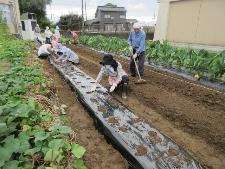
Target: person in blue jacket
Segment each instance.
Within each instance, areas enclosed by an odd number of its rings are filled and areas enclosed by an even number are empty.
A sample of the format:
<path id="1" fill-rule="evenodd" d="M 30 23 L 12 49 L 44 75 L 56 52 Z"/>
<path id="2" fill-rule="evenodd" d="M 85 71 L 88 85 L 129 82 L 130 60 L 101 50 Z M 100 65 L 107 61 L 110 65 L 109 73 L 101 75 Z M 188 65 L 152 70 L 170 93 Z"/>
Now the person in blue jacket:
<path id="1" fill-rule="evenodd" d="M 145 32 L 141 29 L 142 27 L 140 23 L 135 23 L 133 26 L 134 31 L 131 32 L 129 36 L 128 41 L 129 49 L 133 55 L 132 57 L 131 55 L 130 66 L 130 72 L 132 77 L 135 77 L 136 75 L 136 70 L 134 60 L 138 61 L 138 65 L 141 78 L 142 77 L 144 76 L 144 71 L 145 53 L 145 42 L 146 36 Z"/>

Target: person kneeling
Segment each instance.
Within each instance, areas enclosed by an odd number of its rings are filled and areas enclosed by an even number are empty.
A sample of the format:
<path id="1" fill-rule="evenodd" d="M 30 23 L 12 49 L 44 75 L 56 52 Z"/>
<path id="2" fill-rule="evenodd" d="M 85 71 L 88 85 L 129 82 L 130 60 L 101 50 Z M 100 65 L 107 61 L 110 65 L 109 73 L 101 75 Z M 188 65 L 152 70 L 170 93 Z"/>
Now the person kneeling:
<path id="1" fill-rule="evenodd" d="M 47 58 L 50 54 L 49 50 L 50 52 L 51 50 L 51 45 L 49 44 L 44 44 L 40 46 L 38 52 L 38 57 L 42 59 L 43 59 Z"/>
<path id="2" fill-rule="evenodd" d="M 127 97 L 127 88 L 129 79 L 127 74 L 122 68 L 122 66 L 118 61 L 114 60 L 112 55 L 110 54 L 106 54 L 103 56 L 103 60 L 99 63 L 103 66 L 102 67 L 97 77 L 94 85 L 92 86 L 91 91 L 93 92 L 96 90 L 97 86 L 97 84 L 99 84 L 103 76 L 104 75 L 108 76 L 108 81 L 110 85 L 111 86 L 109 91 L 112 92 L 117 88 L 123 87 L 122 88 L 122 96 L 125 100 Z"/>

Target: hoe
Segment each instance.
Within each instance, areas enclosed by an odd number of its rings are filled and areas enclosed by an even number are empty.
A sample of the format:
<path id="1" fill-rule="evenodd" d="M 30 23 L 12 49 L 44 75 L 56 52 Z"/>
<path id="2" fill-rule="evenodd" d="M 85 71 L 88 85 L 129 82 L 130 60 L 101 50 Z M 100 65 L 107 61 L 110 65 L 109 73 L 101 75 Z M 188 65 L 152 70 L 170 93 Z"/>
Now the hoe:
<path id="1" fill-rule="evenodd" d="M 134 57 L 133 58 L 135 64 L 136 70 L 138 74 L 139 79 L 134 83 L 137 84 L 145 84 L 146 82 L 146 80 L 142 79 L 142 77 L 140 75 L 139 69 L 136 61 Z"/>

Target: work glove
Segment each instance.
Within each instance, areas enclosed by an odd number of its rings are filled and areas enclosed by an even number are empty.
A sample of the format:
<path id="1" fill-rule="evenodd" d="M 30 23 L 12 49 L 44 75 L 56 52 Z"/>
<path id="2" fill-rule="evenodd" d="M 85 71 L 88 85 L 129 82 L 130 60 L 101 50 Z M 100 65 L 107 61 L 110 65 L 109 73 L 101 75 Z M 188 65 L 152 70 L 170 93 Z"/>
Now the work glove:
<path id="1" fill-rule="evenodd" d="M 94 92 L 96 90 L 97 86 L 96 82 L 92 87 L 90 91 L 90 92 Z"/>
<path id="2" fill-rule="evenodd" d="M 118 85 L 114 84 L 110 87 L 110 93 L 112 93 L 115 89 L 117 86 Z"/>
<path id="3" fill-rule="evenodd" d="M 136 52 L 133 56 L 134 59 L 136 59 L 138 55 L 137 54 Z"/>
<path id="4" fill-rule="evenodd" d="M 129 46 L 129 50 L 132 55 L 133 53 L 133 47 L 131 46 Z"/>

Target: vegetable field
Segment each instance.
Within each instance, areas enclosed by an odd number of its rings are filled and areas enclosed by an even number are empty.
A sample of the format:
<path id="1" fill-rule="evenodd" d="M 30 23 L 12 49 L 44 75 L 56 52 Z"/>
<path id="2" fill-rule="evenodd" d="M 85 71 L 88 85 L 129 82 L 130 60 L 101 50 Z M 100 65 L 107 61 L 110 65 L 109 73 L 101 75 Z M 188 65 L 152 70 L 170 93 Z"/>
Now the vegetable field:
<path id="1" fill-rule="evenodd" d="M 162 43 L 158 41 L 146 41 L 146 58 L 150 64 L 159 65 L 163 66 L 169 69 L 174 68 L 179 71 L 184 70 L 188 72 L 193 75 L 197 75 L 200 77 L 204 77 L 210 80 L 217 81 L 225 81 L 225 51 L 218 53 L 214 53 L 204 50 L 197 50 L 186 48 L 180 48 L 172 47 L 166 40 Z M 88 46 L 102 51 L 114 53 L 115 54 L 129 56 L 129 51 L 127 46 L 127 42 L 126 40 L 114 37 L 94 36 L 87 36 L 85 35 L 80 37 L 79 42 L 80 44 Z"/>
<path id="2" fill-rule="evenodd" d="M 0 24 L 0 60 L 1 64 L 0 69 L 0 168 L 5 169 L 30 169 L 35 168 L 42 169 L 70 168 L 85 169 L 85 167 L 82 158 L 86 149 L 75 142 L 72 129 L 66 126 L 66 118 L 64 114 L 65 110 L 65 106 L 61 106 L 58 113 L 56 105 L 52 103 L 48 96 L 51 92 L 50 90 L 51 82 L 44 75 L 40 68 L 40 64 L 37 58 L 32 60 L 31 60 L 33 52 L 35 49 L 32 45 L 33 43 L 16 39 L 7 33 L 7 26 Z"/>
<path id="3" fill-rule="evenodd" d="M 30 41 L 23 41 L 8 34 L 6 25 L 0 24 L 0 165 L 1 169 L 68 169 L 98 169 L 102 168 L 113 169 L 126 169 L 132 166 L 129 160 L 134 161 L 133 157 L 144 162 L 145 168 L 149 168 L 146 158 L 155 160 L 154 165 L 162 169 L 165 165 L 159 165 L 159 159 L 167 160 L 171 165 L 181 167 L 185 164 L 189 165 L 192 158 L 200 166 L 207 169 L 211 168 L 220 169 L 225 167 L 225 125 L 225 104 L 224 91 L 209 87 L 185 78 L 169 71 L 162 71 L 151 66 L 146 66 L 144 77 L 147 84 L 135 85 L 137 79 L 129 76 L 128 95 L 128 100 L 123 100 L 119 89 L 109 94 L 106 89 L 108 85 L 107 79 L 103 79 L 96 92 L 91 93 L 89 89 L 92 85 L 101 68 L 100 62 L 102 58 L 102 51 L 116 54 L 115 59 L 120 62 L 124 70 L 129 74 L 129 62 L 127 58 L 118 56 L 119 55 L 129 57 L 129 52 L 126 40 L 114 37 L 92 36 L 81 36 L 79 40 L 75 45 L 71 44 L 71 40 L 63 37 L 60 41 L 65 44 L 79 56 L 80 64 L 75 66 L 71 62 L 56 60 L 59 56 L 52 54 L 49 62 L 54 63 L 55 68 L 46 60 L 37 58 L 37 45 Z M 222 87 L 225 79 L 225 69 L 224 64 L 225 52 L 215 53 L 204 50 L 197 50 L 172 47 L 168 42 L 146 41 L 146 59 L 151 65 L 184 72 L 220 82 Z M 133 155 L 129 158 L 125 150 L 119 146 L 127 144 L 132 150 Z M 168 136 L 170 141 L 163 139 L 162 135 Z M 109 127 L 116 133 L 108 132 Z M 93 117 L 93 113 L 98 116 L 97 120 Z M 128 137 L 131 132 L 136 136 Z M 125 138 L 117 142 L 119 137 Z M 105 122 L 104 126 L 99 119 Z M 147 124 L 154 127 L 150 129 Z M 104 87 L 104 92 L 100 91 Z M 119 116 L 121 112 L 125 113 Z"/>

